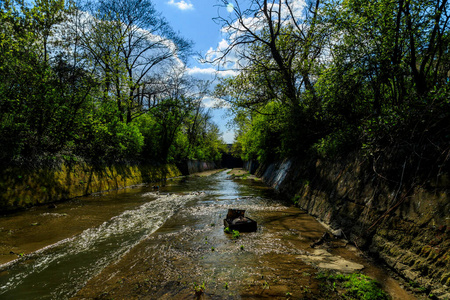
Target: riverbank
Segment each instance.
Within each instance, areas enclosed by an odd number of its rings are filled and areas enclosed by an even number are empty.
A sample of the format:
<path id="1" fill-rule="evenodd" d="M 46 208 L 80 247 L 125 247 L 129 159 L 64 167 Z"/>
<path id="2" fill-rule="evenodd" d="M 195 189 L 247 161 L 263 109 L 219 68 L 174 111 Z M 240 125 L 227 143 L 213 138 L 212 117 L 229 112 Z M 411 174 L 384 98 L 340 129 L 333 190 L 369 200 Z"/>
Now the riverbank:
<path id="1" fill-rule="evenodd" d="M 366 159 L 350 156 L 345 160 L 337 162 L 320 160 L 289 160 L 260 167 L 256 173 L 268 184 L 290 199 L 299 207 L 331 228 L 332 232 L 343 235 L 350 241 L 373 256 L 382 260 L 408 282 L 411 289 L 423 295 L 445 299 L 450 298 L 450 187 L 444 176 L 430 181 L 428 185 L 416 185 L 412 187 L 402 185 L 402 180 L 398 179 L 398 183 L 389 182 L 375 173 Z"/>
<path id="2" fill-rule="evenodd" d="M 258 177 L 250 173 L 249 171 L 242 168 L 233 168 L 233 169 L 227 172 L 227 174 L 231 176 L 231 178 L 236 179 L 246 180 L 261 181 L 261 178 Z"/>

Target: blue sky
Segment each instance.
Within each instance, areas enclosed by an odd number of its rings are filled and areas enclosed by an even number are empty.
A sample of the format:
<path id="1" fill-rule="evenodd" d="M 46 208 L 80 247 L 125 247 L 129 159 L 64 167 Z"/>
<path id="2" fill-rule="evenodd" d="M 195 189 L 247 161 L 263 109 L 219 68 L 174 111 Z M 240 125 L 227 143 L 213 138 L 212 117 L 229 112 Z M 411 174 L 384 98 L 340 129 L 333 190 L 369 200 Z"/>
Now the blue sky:
<path id="1" fill-rule="evenodd" d="M 185 38 L 193 41 L 194 45 L 193 49 L 195 53 L 200 53 L 204 55 L 208 50 L 217 48 L 224 38 L 221 32 L 221 26 L 215 23 L 213 18 L 218 16 L 217 0 L 152 0 L 156 8 L 167 20 L 173 29 L 181 34 Z M 225 115 L 226 109 L 212 109 L 213 120 L 219 127 L 223 135 L 225 142 L 229 143 L 233 142 L 234 135 L 233 131 L 228 129 L 226 126 L 228 119 Z M 213 77 L 214 66 L 200 64 L 193 56 L 188 65 L 190 69 L 189 74 L 205 80 L 212 79 Z M 221 7 L 221 15 L 226 11 Z"/>

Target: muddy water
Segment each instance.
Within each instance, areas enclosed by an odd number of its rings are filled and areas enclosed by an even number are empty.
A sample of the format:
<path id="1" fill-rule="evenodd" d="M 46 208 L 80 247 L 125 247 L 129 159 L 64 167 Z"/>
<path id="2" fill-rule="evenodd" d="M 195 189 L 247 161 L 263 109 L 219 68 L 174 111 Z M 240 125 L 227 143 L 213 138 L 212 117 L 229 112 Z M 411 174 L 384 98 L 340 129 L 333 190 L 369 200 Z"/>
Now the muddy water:
<path id="1" fill-rule="evenodd" d="M 158 194 L 144 187 L 97 197 L 89 197 L 62 204 L 52 210 L 44 208 L 0 219 L 4 260 L 11 254 L 4 253 L 10 248 L 16 253 L 27 254 L 0 268 L 0 299 L 78 299 L 93 298 L 116 299 L 187 299 L 195 297 L 195 286 L 203 286 L 200 297 L 205 299 L 284 298 L 288 295 L 292 298 L 322 298 L 320 284 L 315 277 L 320 267 L 327 267 L 327 258 L 316 261 L 307 258 L 319 253 L 309 247 L 312 241 L 317 240 L 325 230 L 319 223 L 303 212 L 278 201 L 271 191 L 260 183 L 230 180 L 226 172 L 206 177 L 191 177 L 178 181 L 172 181 Z M 363 265 L 369 274 L 378 278 L 395 299 L 413 299 L 381 270 L 350 249 L 339 247 L 318 250 L 339 258 L 347 265 Z M 246 209 L 248 216 L 258 221 L 258 231 L 254 233 L 242 233 L 237 240 L 223 232 L 223 219 L 229 207 Z M 344 246 L 343 241 L 335 241 L 334 246 Z M 52 246 L 39 250 L 46 244 Z"/>

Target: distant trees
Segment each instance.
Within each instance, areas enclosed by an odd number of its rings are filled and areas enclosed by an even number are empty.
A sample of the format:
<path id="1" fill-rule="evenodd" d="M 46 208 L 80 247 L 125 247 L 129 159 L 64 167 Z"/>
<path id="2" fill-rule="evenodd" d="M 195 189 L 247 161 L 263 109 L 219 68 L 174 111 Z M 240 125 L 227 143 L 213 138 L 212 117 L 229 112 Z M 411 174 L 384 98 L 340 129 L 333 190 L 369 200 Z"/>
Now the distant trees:
<path id="1" fill-rule="evenodd" d="M 237 139 L 243 158 L 257 158 L 263 162 L 295 155 L 310 154 L 325 157 L 335 157 L 358 149 L 366 152 L 375 164 L 381 157 L 396 162 L 406 160 L 413 173 L 424 167 L 424 161 L 432 162 L 426 167 L 448 169 L 450 154 L 450 107 L 449 98 L 450 58 L 449 37 L 450 6 L 447 0 L 429 1 L 327 1 L 323 0 L 307 1 L 305 6 L 297 7 L 302 1 L 281 1 L 255 0 L 249 2 L 237 1 L 232 15 L 217 18 L 229 35 L 230 45 L 217 59 L 223 62 L 235 55 L 243 68 L 237 77 L 223 79 L 216 89 L 216 96 L 228 101 L 236 113 L 236 124 L 240 128 Z"/>
<path id="2" fill-rule="evenodd" d="M 174 146 L 195 120 L 207 117 L 207 113 L 199 109 L 201 97 L 191 90 L 193 80 L 186 77 L 183 70 L 184 60 L 190 52 L 191 43 L 176 34 L 148 0 L 94 1 L 80 6 L 61 0 L 35 0 L 32 5 L 23 1 L 4 0 L 0 5 L 0 162 L 3 166 L 13 164 L 40 165 L 61 159 L 84 159 L 94 163 L 112 163 L 124 160 L 159 161 L 164 162 L 197 157 L 188 150 Z M 217 159 L 218 149 L 207 154 L 201 159 Z M 199 140 L 199 132 L 190 130 L 191 139 Z M 201 147 L 213 149 L 208 143 L 203 143 Z M 219 136 L 214 136 L 215 142 L 222 143 Z M 184 80 L 173 79 L 178 76 Z"/>

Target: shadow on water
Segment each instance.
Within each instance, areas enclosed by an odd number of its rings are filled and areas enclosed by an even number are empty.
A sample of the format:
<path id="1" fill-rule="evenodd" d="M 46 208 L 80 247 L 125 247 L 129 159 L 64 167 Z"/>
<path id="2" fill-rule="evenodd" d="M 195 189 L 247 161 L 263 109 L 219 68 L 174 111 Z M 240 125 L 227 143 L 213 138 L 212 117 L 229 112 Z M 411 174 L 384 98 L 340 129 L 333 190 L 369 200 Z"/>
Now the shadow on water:
<path id="1" fill-rule="evenodd" d="M 309 244 L 321 236 L 325 229 L 309 215 L 276 199 L 272 191 L 259 182 L 230 180 L 225 171 L 208 177 L 189 177 L 165 182 L 166 186 L 156 193 L 149 188 L 140 188 L 127 192 L 99 197 L 89 197 L 62 205 L 56 213 L 68 215 L 58 218 L 59 223 L 42 220 L 41 231 L 50 230 L 51 224 L 60 226 L 56 231 L 88 221 L 93 224 L 71 238 L 59 242 L 50 247 L 21 258 L 0 270 L 0 299 L 83 299 L 87 298 L 124 299 L 136 298 L 155 299 L 185 299 L 194 297 L 196 287 L 201 290 L 201 297 L 210 299 L 269 298 L 286 298 L 287 294 L 299 297 L 314 297 L 319 289 L 319 282 L 314 279 L 318 267 L 304 262 L 301 257 L 311 251 Z M 223 232 L 223 219 L 229 208 L 246 209 L 247 215 L 258 221 L 258 231 L 253 233 L 242 233 L 237 240 Z M 27 226 L 39 236 L 39 226 Z M 43 217 L 46 212 L 38 211 L 30 215 Z M 0 227 L 5 228 L 10 225 L 4 220 L 0 220 Z M 30 222 L 34 218 L 22 216 L 22 221 Z M 27 234 L 26 229 L 22 229 L 22 234 Z"/>

